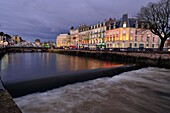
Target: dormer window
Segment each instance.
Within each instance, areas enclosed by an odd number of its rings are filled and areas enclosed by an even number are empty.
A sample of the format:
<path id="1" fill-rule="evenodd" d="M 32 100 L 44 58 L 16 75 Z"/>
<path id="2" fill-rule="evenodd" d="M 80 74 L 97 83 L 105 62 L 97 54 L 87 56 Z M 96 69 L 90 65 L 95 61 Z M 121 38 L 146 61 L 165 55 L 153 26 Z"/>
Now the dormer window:
<path id="1" fill-rule="evenodd" d="M 126 26 L 126 22 L 124 22 L 123 25 L 124 29 Z"/>

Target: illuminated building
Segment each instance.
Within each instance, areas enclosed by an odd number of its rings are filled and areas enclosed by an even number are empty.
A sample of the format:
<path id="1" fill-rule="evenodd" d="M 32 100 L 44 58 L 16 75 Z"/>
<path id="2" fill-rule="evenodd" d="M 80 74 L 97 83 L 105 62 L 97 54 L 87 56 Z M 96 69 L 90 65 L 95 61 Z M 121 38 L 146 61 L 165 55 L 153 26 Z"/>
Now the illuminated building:
<path id="1" fill-rule="evenodd" d="M 70 35 L 66 34 L 59 34 L 56 39 L 56 47 L 66 47 L 70 46 L 71 41 L 70 40 Z"/>
<path id="2" fill-rule="evenodd" d="M 147 30 L 147 26 L 146 22 L 140 21 L 138 19 L 128 18 L 128 16 L 126 13 L 121 19 L 115 22 L 112 22 L 108 28 L 107 28 L 105 40 L 106 46 L 106 48 L 141 48 L 158 48 L 159 46 L 159 37 L 155 35 L 148 29 Z"/>
<path id="3" fill-rule="evenodd" d="M 14 44 L 18 44 L 22 42 L 22 38 L 20 36 L 16 35 L 15 34 L 12 38 L 12 42 L 13 40 Z"/>
<path id="4" fill-rule="evenodd" d="M 153 34 L 148 28 L 149 27 L 147 23 L 143 21 L 133 18 L 128 18 L 128 14 L 124 14 L 122 18 L 119 20 L 113 19 L 111 18 L 107 21 L 106 19 L 104 22 L 100 22 L 89 26 L 85 25 L 80 25 L 76 28 L 72 27 L 70 29 L 70 35 L 66 34 L 62 34 L 58 36 L 57 40 L 57 47 L 64 46 L 75 46 L 80 49 L 81 48 L 97 49 L 100 48 L 158 48 L 160 43 L 159 37 L 158 36 Z"/>
<path id="5" fill-rule="evenodd" d="M 79 34 L 78 47 L 78 48 L 82 49 L 80 48 L 85 48 L 89 47 L 89 42 L 90 36 L 89 38 L 90 34 L 90 30 L 89 26 L 85 25 L 79 25 L 78 28 Z"/>
<path id="6" fill-rule="evenodd" d="M 78 46 L 79 38 L 79 32 L 77 28 L 74 29 L 73 25 L 70 29 L 70 42 L 71 40 L 70 45 L 73 46 L 77 47 Z"/>
<path id="7" fill-rule="evenodd" d="M 104 22 L 100 22 L 97 24 L 91 25 L 90 28 L 90 37 L 89 41 L 90 45 L 90 49 L 95 48 L 95 49 L 98 48 L 104 48 L 105 46 L 105 44 L 104 39 L 106 35 L 106 31 L 107 27 L 109 27 L 111 22 L 115 21 L 114 20 L 110 18 L 108 21 L 106 19 Z"/>

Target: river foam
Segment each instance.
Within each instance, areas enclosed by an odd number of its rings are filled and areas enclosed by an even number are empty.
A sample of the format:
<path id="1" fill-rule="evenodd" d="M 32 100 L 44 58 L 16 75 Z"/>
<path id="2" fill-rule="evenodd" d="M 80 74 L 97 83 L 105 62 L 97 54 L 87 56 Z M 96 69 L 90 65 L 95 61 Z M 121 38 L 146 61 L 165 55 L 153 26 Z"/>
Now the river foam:
<path id="1" fill-rule="evenodd" d="M 138 70 L 123 73 L 119 75 L 109 78 L 110 77 L 105 78 L 101 78 L 85 82 L 69 85 L 55 89 L 42 93 L 29 94 L 29 95 L 17 98 L 14 99 L 17 104 L 23 113 L 145 113 L 169 113 L 170 109 L 170 69 L 165 69 L 149 67 L 150 68 L 145 68 Z"/>

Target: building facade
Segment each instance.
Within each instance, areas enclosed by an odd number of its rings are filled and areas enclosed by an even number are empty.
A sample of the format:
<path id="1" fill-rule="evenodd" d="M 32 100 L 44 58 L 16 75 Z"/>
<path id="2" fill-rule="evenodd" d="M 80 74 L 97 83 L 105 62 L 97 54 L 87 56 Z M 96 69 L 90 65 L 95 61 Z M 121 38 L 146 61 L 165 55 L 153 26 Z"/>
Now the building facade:
<path id="1" fill-rule="evenodd" d="M 106 46 L 106 48 L 158 48 L 159 46 L 159 37 L 150 32 L 151 31 L 147 29 L 147 24 L 136 19 L 130 18 L 129 19 L 127 14 L 125 14 L 121 19 L 115 22 L 111 23 L 111 25 L 107 28 L 105 40 Z"/>
<path id="2" fill-rule="evenodd" d="M 66 46 L 74 46 L 79 49 L 84 48 L 94 49 L 107 48 L 158 48 L 160 43 L 160 40 L 158 36 L 153 34 L 148 28 L 148 24 L 146 22 L 133 18 L 128 18 L 128 14 L 124 14 L 121 19 L 118 20 L 114 19 L 105 20 L 104 22 L 100 22 L 96 24 L 88 26 L 86 25 L 80 25 L 76 28 L 72 27 L 70 29 L 70 35 L 66 34 L 60 34 L 57 38 L 56 43 L 57 47 Z"/>
<path id="3" fill-rule="evenodd" d="M 85 48 L 89 48 L 89 44 L 90 34 L 90 30 L 89 26 L 85 25 L 79 25 L 78 27 L 79 35 L 78 48 L 80 49 Z"/>
<path id="4" fill-rule="evenodd" d="M 59 34 L 56 39 L 56 47 L 61 48 L 66 47 L 71 45 L 70 35 L 66 34 Z"/>
<path id="5" fill-rule="evenodd" d="M 20 44 L 22 41 L 21 37 L 17 35 L 14 35 L 12 38 L 13 44 Z"/>
<path id="6" fill-rule="evenodd" d="M 90 35 L 89 39 L 90 37 L 89 44 L 90 42 L 90 46 L 91 50 L 93 47 L 94 49 L 99 48 L 104 48 L 106 44 L 105 45 L 104 39 L 106 35 L 107 26 L 108 27 L 109 27 L 111 22 L 115 21 L 114 20 L 110 18 L 108 21 L 106 20 L 103 22 L 99 22 L 101 23 L 95 24 L 90 26 Z"/>
<path id="7" fill-rule="evenodd" d="M 78 45 L 79 37 L 79 32 L 77 28 L 71 27 L 70 30 L 70 42 L 71 40 L 70 46 L 75 47 L 79 46 Z"/>

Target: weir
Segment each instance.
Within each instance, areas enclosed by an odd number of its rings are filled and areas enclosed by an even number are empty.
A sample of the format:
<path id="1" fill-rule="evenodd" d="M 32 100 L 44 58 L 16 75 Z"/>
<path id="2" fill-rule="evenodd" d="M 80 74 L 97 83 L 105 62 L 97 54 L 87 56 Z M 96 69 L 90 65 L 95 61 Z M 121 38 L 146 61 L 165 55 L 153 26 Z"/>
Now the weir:
<path id="1" fill-rule="evenodd" d="M 137 65 L 133 64 L 135 65 L 129 65 L 121 66 L 113 68 L 100 69 L 88 70 L 77 71 L 71 72 L 66 73 L 57 75 L 58 76 L 48 77 L 44 78 L 36 79 L 25 81 L 15 83 L 5 84 L 6 88 L 14 98 L 21 96 L 23 96 L 27 94 L 38 92 L 44 92 L 44 91 L 60 87 L 66 85 L 75 83 L 80 82 L 91 80 L 103 77 L 111 77 L 119 74 L 125 72 L 135 70 L 142 68 L 141 66 Z"/>

